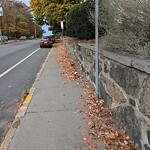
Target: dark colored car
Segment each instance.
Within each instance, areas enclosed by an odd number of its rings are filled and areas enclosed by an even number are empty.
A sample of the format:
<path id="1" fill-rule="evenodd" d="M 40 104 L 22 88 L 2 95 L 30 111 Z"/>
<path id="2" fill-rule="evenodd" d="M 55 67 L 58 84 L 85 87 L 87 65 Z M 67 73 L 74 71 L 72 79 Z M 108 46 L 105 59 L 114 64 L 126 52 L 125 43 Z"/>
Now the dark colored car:
<path id="1" fill-rule="evenodd" d="M 55 37 L 56 36 L 52 35 L 50 37 L 54 45 L 55 41 Z"/>
<path id="2" fill-rule="evenodd" d="M 52 48 L 53 46 L 53 42 L 49 36 L 45 36 L 41 38 L 40 43 L 40 48 L 47 47 L 48 47 Z"/>

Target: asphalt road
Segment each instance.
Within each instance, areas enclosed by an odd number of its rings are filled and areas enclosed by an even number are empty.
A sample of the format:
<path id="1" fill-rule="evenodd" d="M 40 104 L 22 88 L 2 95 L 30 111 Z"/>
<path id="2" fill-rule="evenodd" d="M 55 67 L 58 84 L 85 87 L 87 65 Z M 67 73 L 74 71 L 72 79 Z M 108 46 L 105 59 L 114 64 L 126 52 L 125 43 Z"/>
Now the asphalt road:
<path id="1" fill-rule="evenodd" d="M 47 54 L 50 50 L 49 48 L 41 49 L 39 47 L 39 41 L 37 40 L 33 40 L 31 41 L 19 42 L 14 44 L 2 45 L 0 45 L 0 139 L 2 138 L 3 132 L 4 127 L 10 122 L 14 119 L 15 114 L 15 110 L 17 102 L 19 102 L 24 94 L 25 93 L 30 89 L 36 77 L 36 75 L 40 69 L 47 55 Z"/>

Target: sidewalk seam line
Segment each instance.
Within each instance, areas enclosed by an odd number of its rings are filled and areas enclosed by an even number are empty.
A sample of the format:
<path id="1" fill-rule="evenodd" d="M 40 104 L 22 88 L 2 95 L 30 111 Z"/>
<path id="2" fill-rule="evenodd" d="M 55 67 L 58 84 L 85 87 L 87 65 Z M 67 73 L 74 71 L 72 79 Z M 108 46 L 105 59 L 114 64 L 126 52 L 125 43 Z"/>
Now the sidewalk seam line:
<path id="1" fill-rule="evenodd" d="M 25 113 L 27 114 L 31 114 L 29 113 L 34 114 L 35 114 L 38 113 L 36 114 L 43 113 L 56 112 L 61 112 L 65 111 L 63 112 L 68 111 L 73 111 L 71 110 L 76 111 L 73 109 L 67 109 L 65 110 L 54 110 L 44 111 L 34 112 L 36 111 L 30 112 L 32 111 Z"/>

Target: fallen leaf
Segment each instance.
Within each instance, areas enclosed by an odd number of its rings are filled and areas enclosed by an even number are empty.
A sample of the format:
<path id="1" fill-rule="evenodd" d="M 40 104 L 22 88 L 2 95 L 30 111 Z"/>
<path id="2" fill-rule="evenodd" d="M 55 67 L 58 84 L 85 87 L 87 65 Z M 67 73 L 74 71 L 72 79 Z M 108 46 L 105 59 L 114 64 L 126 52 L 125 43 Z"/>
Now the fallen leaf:
<path id="1" fill-rule="evenodd" d="M 75 113 L 81 113 L 83 111 L 80 109 L 78 109 L 73 112 Z"/>
<path id="2" fill-rule="evenodd" d="M 106 136 L 111 139 L 115 139 L 116 138 L 114 133 L 111 133 Z"/>
<path id="3" fill-rule="evenodd" d="M 138 149 L 130 139 L 127 135 L 125 131 L 120 128 L 116 128 L 116 124 L 113 120 L 113 118 L 112 114 L 109 110 L 105 104 L 105 101 L 101 98 L 100 97 L 99 101 L 95 101 L 95 97 L 96 95 L 95 91 L 90 83 L 87 79 L 83 78 L 80 77 L 80 75 L 76 69 L 76 65 L 70 55 L 67 49 L 63 45 L 59 43 L 58 45 L 57 60 L 58 63 L 60 67 L 61 73 L 61 75 L 68 79 L 73 81 L 77 79 L 77 84 L 84 90 L 83 94 L 88 96 L 84 96 L 84 99 L 82 94 L 78 97 L 85 100 L 85 109 L 84 111 L 87 116 L 90 120 L 87 124 L 88 133 L 89 133 L 88 137 L 87 137 L 82 140 L 84 140 L 84 144 L 88 150 L 94 150 L 97 148 L 94 142 L 98 137 L 102 143 L 105 144 L 106 148 L 104 149 L 109 150 L 136 150 Z M 83 111 L 80 109 L 78 109 L 73 112 L 75 113 L 80 113 Z M 91 138 L 95 140 L 91 140 L 89 137 L 93 137 Z M 149 57 L 150 56 L 146 57 L 149 58 Z"/>

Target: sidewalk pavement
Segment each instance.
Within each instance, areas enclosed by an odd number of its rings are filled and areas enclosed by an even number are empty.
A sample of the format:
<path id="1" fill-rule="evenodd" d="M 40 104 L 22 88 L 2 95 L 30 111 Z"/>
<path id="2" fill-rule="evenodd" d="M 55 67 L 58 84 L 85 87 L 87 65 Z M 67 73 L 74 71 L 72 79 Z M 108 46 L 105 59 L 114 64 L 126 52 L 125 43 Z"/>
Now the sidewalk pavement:
<path id="1" fill-rule="evenodd" d="M 35 84 L 35 90 L 31 101 L 26 112 L 25 116 L 21 119 L 20 124 L 17 129 L 9 146 L 8 150 L 83 150 L 84 148 L 83 143 L 83 139 L 86 133 L 86 121 L 85 117 L 87 117 L 82 113 L 75 113 L 75 110 L 79 109 L 83 109 L 84 102 L 79 97 L 83 91 L 79 85 L 74 81 L 69 81 L 61 76 L 59 71 L 59 67 L 56 61 L 56 55 L 57 47 L 53 47 L 50 52 L 50 54 L 45 66 L 41 74 L 39 80 Z"/>

